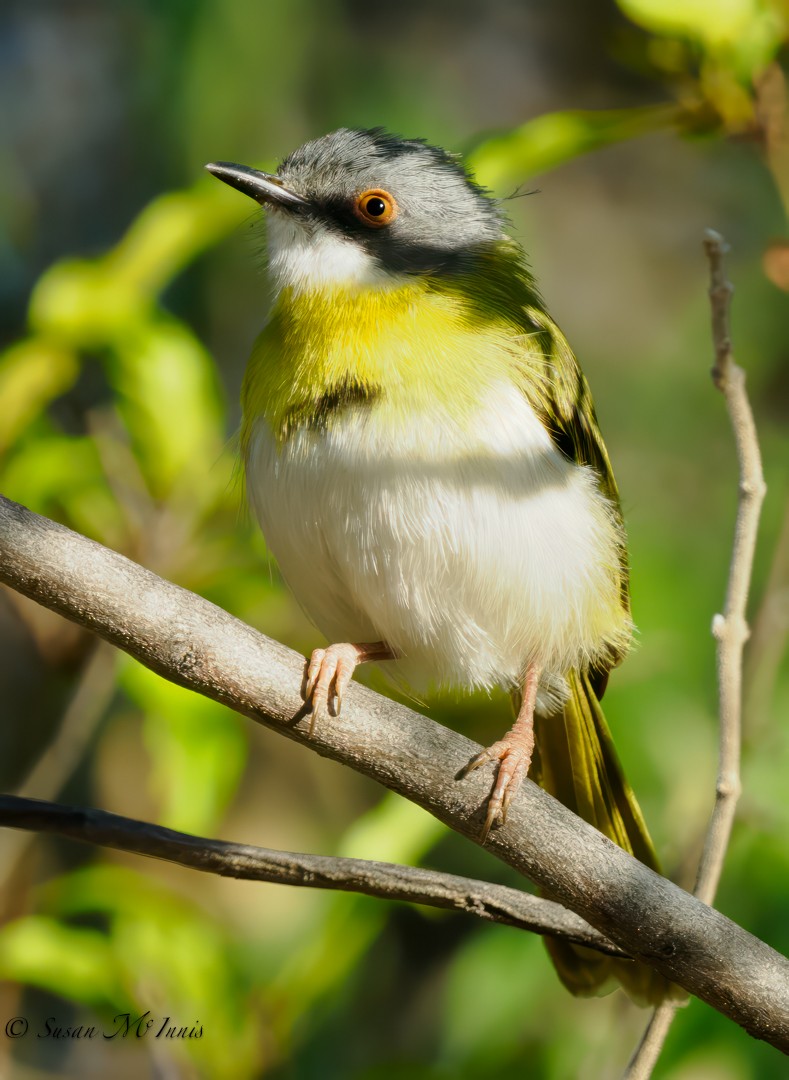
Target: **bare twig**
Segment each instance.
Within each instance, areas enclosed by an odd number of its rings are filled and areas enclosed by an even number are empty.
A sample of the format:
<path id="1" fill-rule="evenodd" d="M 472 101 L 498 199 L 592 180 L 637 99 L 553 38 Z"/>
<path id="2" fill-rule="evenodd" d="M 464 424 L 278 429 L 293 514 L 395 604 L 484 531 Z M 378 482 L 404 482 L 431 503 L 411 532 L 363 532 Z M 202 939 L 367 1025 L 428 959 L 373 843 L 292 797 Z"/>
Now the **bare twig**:
<path id="1" fill-rule="evenodd" d="M 610 955 L 622 956 L 624 952 L 572 912 L 561 905 L 509 887 L 424 869 L 345 857 L 331 857 L 274 850 L 194 836 L 92 808 L 76 808 L 43 801 L 0 795 L 0 824 L 33 832 L 43 831 L 89 843 L 164 860 L 190 868 L 227 877 L 295 886 L 358 892 L 373 897 L 410 902 L 467 913 L 483 919 L 565 939 Z"/>
<path id="2" fill-rule="evenodd" d="M 116 652 L 103 641 L 98 641 L 81 672 L 76 689 L 63 715 L 58 729 L 17 791 L 18 796 L 48 799 L 56 797 L 80 761 L 89 740 L 108 704 L 114 688 Z M 30 842 L 30 837 L 21 833 L 4 835 L 0 844 L 0 893 L 6 888 L 17 864 Z"/>
<path id="3" fill-rule="evenodd" d="M 624 1073 L 623 1080 L 648 1080 L 658 1060 L 677 1010 L 682 1002 L 668 998 L 655 1009 Z"/>
<path id="4" fill-rule="evenodd" d="M 50 799 L 56 796 L 80 760 L 86 744 L 102 714 L 108 705 L 114 688 L 116 660 L 117 654 L 106 643 L 99 641 L 88 658 L 78 680 L 76 689 L 63 715 L 57 731 L 16 792 L 17 796 Z"/>
<path id="5" fill-rule="evenodd" d="M 724 395 L 733 431 L 739 467 L 739 497 L 724 614 L 714 616 L 712 628 L 717 644 L 717 667 L 719 702 L 719 757 L 715 804 L 708 827 L 693 894 L 708 905 L 713 903 L 721 875 L 741 789 L 740 772 L 743 649 L 749 634 L 745 616 L 761 507 L 766 491 L 757 434 L 745 386 L 745 372 L 734 363 L 728 318 L 733 287 L 725 275 L 724 257 L 728 247 L 720 233 L 708 229 L 703 243 L 710 267 L 710 298 L 715 359 L 711 374 L 714 382 Z M 624 1080 L 649 1080 L 680 1002 L 668 1000 L 657 1008 L 624 1074 Z"/>
<path id="6" fill-rule="evenodd" d="M 713 902 L 722 870 L 740 792 L 740 763 L 743 649 L 749 633 L 745 616 L 761 507 L 766 491 L 756 430 L 745 386 L 745 371 L 734 363 L 729 332 L 729 311 L 732 288 L 725 275 L 724 258 L 727 247 L 722 237 L 711 230 L 706 234 L 705 247 L 710 264 L 713 337 L 716 357 L 712 373 L 715 383 L 724 395 L 734 434 L 739 468 L 739 496 L 733 549 L 724 612 L 713 619 L 713 633 L 717 641 L 720 729 L 719 764 L 715 805 L 701 860 L 694 893 L 707 904 Z"/>
<path id="7" fill-rule="evenodd" d="M 315 727 L 313 736 L 299 693 L 305 660 L 207 601 L 160 578 L 123 557 L 0 496 L 0 580 L 100 634 L 173 681 L 211 697 L 326 756 L 345 763 L 410 799 L 471 840 L 478 839 L 481 813 L 490 791 L 491 770 L 482 770 L 461 781 L 455 777 L 480 748 L 466 738 L 354 682 L 344 698 L 342 715 Z M 789 962 L 764 943 L 636 860 L 528 780 L 513 800 L 506 825 L 491 833 L 486 849 L 526 875 L 625 951 L 717 1008 L 753 1034 L 789 1053 Z"/>

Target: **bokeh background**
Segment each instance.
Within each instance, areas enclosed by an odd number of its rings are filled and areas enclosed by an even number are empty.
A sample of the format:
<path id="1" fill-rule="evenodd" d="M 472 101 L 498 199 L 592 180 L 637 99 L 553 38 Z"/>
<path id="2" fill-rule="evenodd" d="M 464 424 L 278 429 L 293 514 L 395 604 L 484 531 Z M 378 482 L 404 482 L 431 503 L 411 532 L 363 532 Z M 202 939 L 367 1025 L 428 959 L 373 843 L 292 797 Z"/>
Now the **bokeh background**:
<path id="1" fill-rule="evenodd" d="M 718 902 L 723 911 L 782 951 L 789 951 L 789 802 L 787 798 L 789 678 L 781 660 L 787 625 L 787 421 L 789 417 L 789 146 L 784 74 L 789 11 L 771 0 L 453 0 L 407 0 L 388 8 L 350 0 L 7 0 L 0 9 L 0 345 L 0 490 L 198 592 L 305 653 L 320 640 L 287 594 L 245 509 L 234 460 L 242 366 L 267 311 L 262 222 L 243 198 L 201 173 L 205 161 L 223 159 L 269 167 L 303 141 L 339 126 L 383 126 L 469 155 L 479 178 L 499 196 L 540 189 L 507 205 L 552 309 L 588 373 L 624 499 L 640 645 L 610 683 L 605 710 L 669 874 L 690 885 L 713 795 L 716 763 L 716 698 L 711 616 L 722 607 L 736 501 L 736 460 L 722 400 L 713 387 L 702 229 L 715 226 L 731 241 L 736 354 L 747 370 L 769 487 L 755 571 L 746 691 L 744 793 Z M 450 1078 L 599 1078 L 619 1075 L 647 1018 L 620 993 L 578 1002 L 559 986 L 538 938 L 456 916 L 360 898 L 223 880 L 42 836 L 4 833 L 0 850 L 0 1016 L 88 1024 L 146 1010 L 204 1030 L 191 1045 L 0 1039 L 0 1071 L 15 1077 Z M 108 809 L 193 832 L 274 847 L 411 862 L 526 887 L 514 872 L 373 783 L 162 680 L 75 627 L 7 590 L 0 591 L 0 776 L 6 790 Z M 748 1080 L 787 1076 L 784 1060 L 696 1001 L 680 1013 L 655 1076 L 680 1080 Z M 502 700 L 441 698 L 428 703 L 433 717 L 489 743 L 508 721 Z M 380 673 L 364 671 L 361 678 L 390 693 Z"/>

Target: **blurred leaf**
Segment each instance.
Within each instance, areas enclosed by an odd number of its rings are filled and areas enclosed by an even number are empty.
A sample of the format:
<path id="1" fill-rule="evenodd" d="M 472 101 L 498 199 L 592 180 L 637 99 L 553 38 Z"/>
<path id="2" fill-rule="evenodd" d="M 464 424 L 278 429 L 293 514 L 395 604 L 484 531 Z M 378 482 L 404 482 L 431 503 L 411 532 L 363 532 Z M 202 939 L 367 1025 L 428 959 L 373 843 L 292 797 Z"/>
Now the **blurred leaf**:
<path id="1" fill-rule="evenodd" d="M 188 190 L 163 195 L 152 201 L 138 216 L 117 245 L 101 258 L 64 260 L 55 264 L 40 277 L 30 299 L 29 322 L 34 331 L 64 342 L 87 347 L 123 341 L 124 336 L 146 319 L 157 294 L 201 251 L 249 216 L 249 205 L 215 182 L 209 184 L 206 177 Z"/>
<path id="2" fill-rule="evenodd" d="M 131 659 L 127 659 L 123 666 L 120 681 L 123 688 L 144 713 L 145 739 L 153 766 L 152 783 L 161 807 L 159 820 L 168 827 L 201 834 L 212 831 L 235 791 L 245 763 L 247 746 L 245 723 L 240 717 L 215 702 L 168 682 Z"/>
<path id="3" fill-rule="evenodd" d="M 171 1016 L 173 1024 L 203 1026 L 203 1039 L 183 1046 L 211 1077 L 243 1079 L 257 1075 L 260 1059 L 260 1017 L 250 996 L 251 991 L 243 963 L 243 951 L 236 950 L 221 921 L 203 912 L 192 902 L 140 874 L 117 866 L 101 865 L 81 870 L 52 882 L 42 893 L 49 907 L 65 917 L 101 913 L 110 918 L 110 943 L 117 981 L 126 988 L 138 1011 L 149 1009 L 160 1017 Z"/>
<path id="4" fill-rule="evenodd" d="M 120 241 L 103 262 L 103 272 L 129 290 L 150 297 L 155 296 L 187 265 L 203 250 L 216 242 L 250 215 L 250 204 L 225 188 L 213 178 L 209 180 L 201 170 L 202 176 L 194 186 L 185 190 L 163 194 L 152 201 L 136 218 Z"/>
<path id="5" fill-rule="evenodd" d="M 639 108 L 603 111 L 571 111 L 550 113 L 540 116 L 509 132 L 492 136 L 477 146 L 469 156 L 468 162 L 478 181 L 487 188 L 499 192 L 508 184 L 522 182 L 533 176 L 550 170 L 580 155 L 669 126 L 676 120 L 677 112 L 674 106 L 660 105 Z"/>
<path id="6" fill-rule="evenodd" d="M 53 400 L 72 386 L 79 372 L 79 363 L 73 353 L 39 338 L 30 338 L 8 349 L 0 358 L 0 397 L 3 413 L 0 428 L 0 453 L 10 446 L 32 421 Z"/>
<path id="7" fill-rule="evenodd" d="M 385 925 L 388 917 L 388 905 L 376 899 L 350 894 L 336 894 L 316 911 L 315 925 L 303 934 L 303 942 L 288 959 L 269 989 L 273 1000 L 278 1001 L 278 1021 L 281 1039 L 289 1040 L 296 1017 L 341 986 L 355 968 Z M 417 864 L 447 831 L 447 827 L 419 807 L 392 793 L 384 796 L 378 804 L 351 825 L 338 846 L 338 854 L 396 863 Z"/>
<path id="8" fill-rule="evenodd" d="M 123 515 L 106 482 L 95 442 L 87 437 L 72 437 L 56 434 L 41 434 L 17 448 L 5 467 L 3 477 L 4 493 L 39 513 L 65 520 L 74 528 L 112 547 L 123 547 L 125 529 Z"/>
<path id="9" fill-rule="evenodd" d="M 626 15 L 639 25 L 657 34 L 672 34 L 690 37 L 715 50 L 723 46 L 740 46 L 742 42 L 756 37 L 780 40 L 782 19 L 778 4 L 767 0 L 617 0 L 618 5 Z"/>
<path id="10" fill-rule="evenodd" d="M 763 263 L 764 271 L 769 280 L 780 289 L 789 292 L 789 241 L 783 240 L 778 240 L 770 243 L 763 256 Z"/>
<path id="11" fill-rule="evenodd" d="M 485 1063 L 492 1070 L 501 1062 L 517 1059 L 517 1049 L 523 1042 L 530 1014 L 538 1008 L 548 967 L 538 936 L 501 927 L 484 927 L 475 933 L 453 960 L 446 981 L 443 1017 L 443 1049 L 451 1061 Z"/>
<path id="12" fill-rule="evenodd" d="M 338 854 L 349 857 L 374 859 L 396 863 L 417 862 L 449 831 L 447 827 L 420 807 L 397 795 L 391 793 L 384 796 L 378 804 L 349 826 L 338 848 Z"/>
<path id="13" fill-rule="evenodd" d="M 177 320 L 160 314 L 157 318 L 140 322 L 118 341 L 116 357 L 110 363 L 110 378 L 118 394 L 118 407 L 129 432 L 151 492 L 156 498 L 164 499 L 173 494 L 175 489 L 199 507 L 209 504 L 225 483 L 225 475 L 214 469 L 222 447 L 224 420 L 215 368 L 211 359 L 188 328 Z"/>
<path id="14" fill-rule="evenodd" d="M 71 346 L 87 348 L 101 346 L 113 340 L 145 318 L 151 301 L 133 288 L 129 283 L 105 271 L 105 260 L 74 260 L 57 262 L 40 277 L 32 293 L 29 311 L 29 323 L 34 332 Z"/>
<path id="15" fill-rule="evenodd" d="M 0 977 L 38 987 L 85 1004 L 121 1008 L 129 1003 L 121 988 L 112 946 L 105 935 L 95 930 L 66 926 L 52 918 L 40 915 L 31 915 L 10 923 L 0 929 Z"/>

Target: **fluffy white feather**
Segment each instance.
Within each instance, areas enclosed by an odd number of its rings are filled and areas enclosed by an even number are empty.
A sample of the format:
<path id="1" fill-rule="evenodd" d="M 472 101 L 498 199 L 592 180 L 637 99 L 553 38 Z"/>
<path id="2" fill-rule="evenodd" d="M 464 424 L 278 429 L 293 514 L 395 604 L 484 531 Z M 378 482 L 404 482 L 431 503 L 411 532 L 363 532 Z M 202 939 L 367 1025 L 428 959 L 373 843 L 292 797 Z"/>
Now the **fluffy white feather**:
<path id="1" fill-rule="evenodd" d="M 529 661 L 544 669 L 543 692 L 562 685 L 565 672 L 598 656 L 612 640 L 621 646 L 631 631 L 619 598 L 617 568 L 620 537 L 614 516 L 590 473 L 563 458 L 518 388 L 500 383 L 484 398 L 470 428 L 437 409 L 397 420 L 374 403 L 346 410 L 324 430 L 299 430 L 281 447 L 259 420 L 249 447 L 247 466 L 249 496 L 270 547 L 299 602 L 330 641 L 385 641 L 402 655 L 401 673 L 413 686 L 429 682 L 464 687 L 518 684 Z"/>
<path id="2" fill-rule="evenodd" d="M 268 268 L 275 295 L 289 287 L 295 295 L 334 286 L 373 287 L 397 287 L 403 283 L 402 275 L 389 273 L 378 265 L 362 246 L 322 226 L 311 228 L 310 224 L 285 213 L 274 210 L 267 215 Z"/>

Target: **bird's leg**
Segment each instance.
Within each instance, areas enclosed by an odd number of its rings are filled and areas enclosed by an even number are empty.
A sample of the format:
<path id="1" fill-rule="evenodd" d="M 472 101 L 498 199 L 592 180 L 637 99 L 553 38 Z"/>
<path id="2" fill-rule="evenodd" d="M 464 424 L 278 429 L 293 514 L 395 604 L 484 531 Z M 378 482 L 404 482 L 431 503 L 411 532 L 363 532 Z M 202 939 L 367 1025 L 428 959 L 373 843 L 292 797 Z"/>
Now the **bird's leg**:
<path id="1" fill-rule="evenodd" d="M 486 818 L 481 834 L 482 844 L 486 841 L 491 827 L 495 824 L 504 824 L 510 802 L 528 772 L 534 747 L 534 730 L 533 721 L 540 671 L 536 665 L 529 665 L 524 681 L 522 703 L 514 724 L 504 737 L 476 756 L 464 770 L 464 775 L 491 761 L 498 761 L 499 765 L 495 783 L 488 800 Z"/>
<path id="2" fill-rule="evenodd" d="M 324 711 L 338 717 L 341 710 L 343 695 L 357 666 L 368 661 L 388 660 L 396 658 L 392 650 L 383 641 L 369 643 L 338 643 L 314 650 L 305 667 L 302 696 L 312 709 L 311 735 L 318 714 Z"/>

